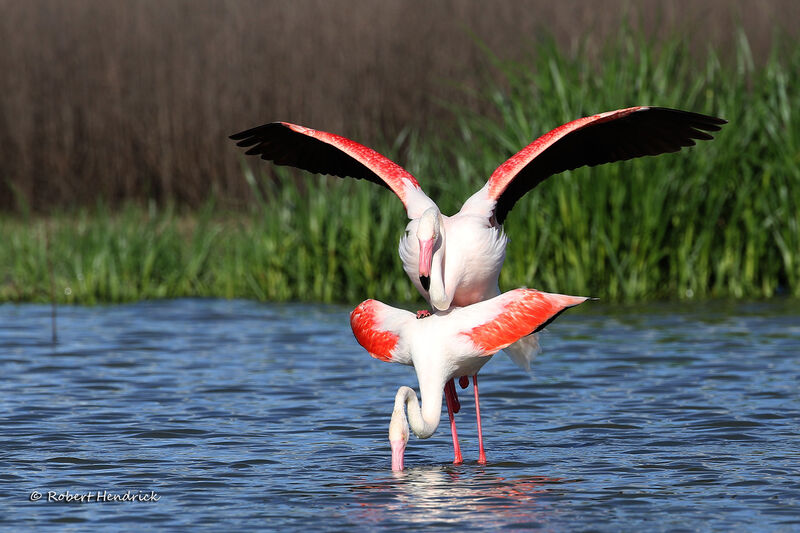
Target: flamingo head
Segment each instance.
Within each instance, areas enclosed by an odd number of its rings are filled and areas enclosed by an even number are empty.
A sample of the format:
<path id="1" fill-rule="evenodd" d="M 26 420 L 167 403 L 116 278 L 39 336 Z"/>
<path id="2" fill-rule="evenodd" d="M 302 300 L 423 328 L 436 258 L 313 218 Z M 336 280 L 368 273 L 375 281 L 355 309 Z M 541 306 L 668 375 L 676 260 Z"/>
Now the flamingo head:
<path id="1" fill-rule="evenodd" d="M 393 412 L 389 428 L 389 437 L 392 453 L 392 471 L 402 471 L 404 467 L 404 453 L 409 437 L 409 425 L 402 405 L 395 408 Z"/>
<path id="2" fill-rule="evenodd" d="M 438 208 L 432 207 L 424 211 L 420 219 L 416 234 L 419 244 L 419 274 L 421 285 L 427 292 L 430 287 L 430 279 L 433 255 L 441 241 L 441 237 L 440 214 Z"/>

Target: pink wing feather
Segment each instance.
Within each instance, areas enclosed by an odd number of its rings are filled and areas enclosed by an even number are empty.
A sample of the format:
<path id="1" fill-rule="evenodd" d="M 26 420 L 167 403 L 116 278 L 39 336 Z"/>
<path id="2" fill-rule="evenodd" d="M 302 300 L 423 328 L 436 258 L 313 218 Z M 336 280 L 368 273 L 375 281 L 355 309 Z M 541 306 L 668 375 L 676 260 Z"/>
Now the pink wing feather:
<path id="1" fill-rule="evenodd" d="M 499 313 L 462 333 L 469 337 L 476 346 L 485 351 L 487 355 L 491 355 L 530 334 L 540 331 L 567 309 L 585 302 L 588 298 L 541 292 L 533 289 L 516 289 L 503 294 L 491 300 L 474 305 L 488 308 L 493 305 L 501 307 Z"/>
<path id="2" fill-rule="evenodd" d="M 488 180 L 488 199 L 495 202 L 495 216 L 501 224 L 518 199 L 551 175 L 586 165 L 591 166 L 639 157 L 679 151 L 683 147 L 695 145 L 694 139 L 707 140 L 713 139 L 706 131 L 718 131 L 725 120 L 700 114 L 667 108 L 639 106 L 607 112 L 574 120 L 547 133 L 528 145 L 497 168 Z"/>
<path id="3" fill-rule="evenodd" d="M 341 136 L 285 122 L 273 122 L 229 136 L 241 147 L 249 147 L 246 155 L 257 155 L 276 164 L 291 166 L 311 172 L 367 180 L 390 189 L 401 199 L 410 218 L 414 218 L 431 205 L 435 205 L 422 191 L 416 179 L 402 167 L 372 149 Z"/>
<path id="4" fill-rule="evenodd" d="M 373 357 L 382 361 L 404 364 L 411 364 L 411 358 L 407 344 L 403 340 L 401 331 L 404 323 L 413 319 L 414 315 L 410 312 L 394 308 L 376 300 L 369 299 L 363 302 L 352 311 L 350 317 L 351 328 L 358 343 Z"/>

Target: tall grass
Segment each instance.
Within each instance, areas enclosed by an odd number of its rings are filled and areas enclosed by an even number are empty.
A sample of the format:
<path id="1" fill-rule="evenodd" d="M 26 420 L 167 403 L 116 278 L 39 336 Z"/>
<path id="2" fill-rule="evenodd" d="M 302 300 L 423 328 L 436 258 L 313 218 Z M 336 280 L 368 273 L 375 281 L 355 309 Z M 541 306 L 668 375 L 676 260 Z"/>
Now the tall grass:
<path id="1" fill-rule="evenodd" d="M 262 212 L 224 212 L 210 204 L 198 211 L 183 213 L 173 207 L 159 208 L 154 204 L 147 208 L 130 204 L 118 212 L 102 206 L 47 218 L 0 218 L 0 297 L 0 301 L 48 301 L 50 297 L 46 239 L 49 235 L 49 252 L 53 260 L 56 295 L 60 302 L 93 303 L 190 296 L 272 300 L 358 301 L 368 294 L 379 294 L 390 300 L 410 301 L 413 289 L 407 280 L 399 276 L 396 246 L 404 213 L 401 206 L 391 208 L 393 215 L 374 220 L 373 211 L 378 204 L 371 191 L 351 182 L 334 186 L 321 178 L 316 194 L 302 194 L 287 177 L 287 186 L 275 186 Z M 335 203 L 323 191 L 335 189 Z"/>
<path id="2" fill-rule="evenodd" d="M 581 52 L 567 54 L 549 40 L 538 43 L 528 61 L 510 62 L 495 58 L 495 77 L 486 81 L 486 89 L 467 94 L 492 110 L 487 114 L 454 108 L 455 127 L 434 137 L 410 129 L 392 145 L 377 148 L 405 163 L 446 213 L 453 213 L 504 159 L 545 131 L 579 116 L 639 104 L 675 107 L 722 116 L 731 122 L 714 139 L 680 153 L 572 171 L 548 179 L 519 202 L 507 218 L 506 229 L 511 239 L 501 281 L 503 291 L 521 285 L 618 301 L 669 298 L 800 296 L 800 89 L 800 46 L 776 44 L 767 63 L 756 67 L 746 39 L 740 38 L 729 62 L 721 60 L 712 49 L 704 60 L 691 59 L 680 37 L 655 46 L 642 37 L 625 33 L 598 52 L 602 61 L 585 63 Z M 400 202 L 388 191 L 364 182 L 307 175 L 300 182 L 281 169 L 276 180 L 265 174 L 274 170 L 261 161 L 246 161 L 241 173 L 257 200 L 246 212 L 230 212 L 212 204 L 189 214 L 177 208 L 129 205 L 120 211 L 101 206 L 46 218 L 0 218 L 0 300 L 47 300 L 49 291 L 45 238 L 47 231 L 58 295 L 62 301 L 91 302 L 186 296 L 242 297 L 269 300 L 357 301 L 369 296 L 390 301 L 420 301 L 402 270 L 396 248 L 406 222 Z"/>
<path id="3" fill-rule="evenodd" d="M 505 227 L 512 240 L 501 281 L 507 288 L 524 282 L 621 300 L 663 297 L 764 296 L 788 292 L 800 296 L 798 261 L 800 254 L 800 143 L 800 47 L 775 48 L 765 67 L 755 68 L 746 38 L 741 33 L 732 62 L 725 64 L 711 50 L 700 69 L 688 58 L 685 41 L 675 38 L 657 49 L 626 33 L 604 50 L 599 67 L 566 56 L 550 42 L 541 44 L 530 64 L 495 62 L 504 74 L 508 89 L 495 88 L 488 93 L 501 117 L 498 122 L 468 113 L 460 120 L 462 140 L 481 150 L 458 150 L 457 165 L 465 175 L 485 175 L 507 155 L 547 129 L 575 117 L 635 104 L 648 104 L 687 109 L 723 117 L 731 122 L 713 140 L 681 153 L 574 171 L 552 178 L 524 198 L 511 214 Z"/>

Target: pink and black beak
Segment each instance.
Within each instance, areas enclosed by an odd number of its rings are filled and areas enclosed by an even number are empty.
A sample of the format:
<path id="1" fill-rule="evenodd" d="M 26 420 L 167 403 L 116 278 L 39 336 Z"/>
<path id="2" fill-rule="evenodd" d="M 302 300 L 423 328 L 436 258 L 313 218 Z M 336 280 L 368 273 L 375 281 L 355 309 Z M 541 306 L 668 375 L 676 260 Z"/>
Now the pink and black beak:
<path id="1" fill-rule="evenodd" d="M 419 241 L 419 275 L 421 284 L 424 290 L 429 292 L 432 260 L 433 256 L 433 250 L 436 238 L 433 238 Z"/>

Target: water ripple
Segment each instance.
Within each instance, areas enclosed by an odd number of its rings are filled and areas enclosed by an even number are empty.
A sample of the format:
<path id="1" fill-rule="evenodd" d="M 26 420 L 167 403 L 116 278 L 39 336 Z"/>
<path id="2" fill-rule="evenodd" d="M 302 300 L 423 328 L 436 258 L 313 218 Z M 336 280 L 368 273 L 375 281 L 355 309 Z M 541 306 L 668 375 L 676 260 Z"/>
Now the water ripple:
<path id="1" fill-rule="evenodd" d="M 692 531 L 697 530 L 800 530 L 800 308 L 792 301 L 700 306 L 664 305 L 635 309 L 594 305 L 561 317 L 542 336 L 543 353 L 535 360 L 532 376 L 518 370 L 501 354 L 482 370 L 482 415 L 489 465 L 479 466 L 471 391 L 463 392 L 458 424 L 465 463 L 454 467 L 446 423 L 432 439 L 410 441 L 403 473 L 391 473 L 386 435 L 394 394 L 400 384 L 417 384 L 412 370 L 371 360 L 351 337 L 346 308 L 340 306 L 270 305 L 239 301 L 179 300 L 93 308 L 61 307 L 58 345 L 49 343 L 50 309 L 35 305 L 0 305 L 0 425 L 0 526 L 23 524 L 84 530 L 113 524 L 114 529 L 322 529 L 326 530 L 495 529 Z M 141 494 L 157 493 L 158 501 L 68 503 L 47 501 L 68 495 Z M 34 490 L 42 494 L 41 501 L 29 501 Z"/>

